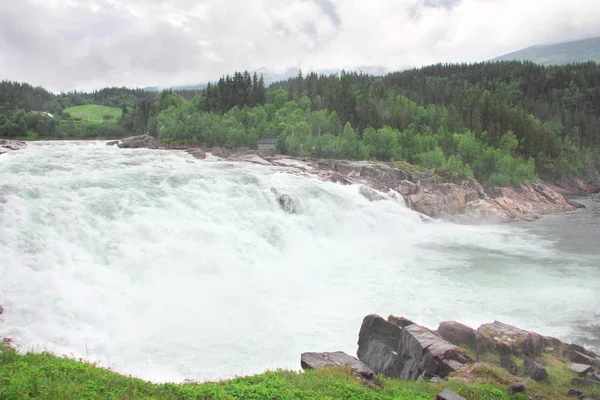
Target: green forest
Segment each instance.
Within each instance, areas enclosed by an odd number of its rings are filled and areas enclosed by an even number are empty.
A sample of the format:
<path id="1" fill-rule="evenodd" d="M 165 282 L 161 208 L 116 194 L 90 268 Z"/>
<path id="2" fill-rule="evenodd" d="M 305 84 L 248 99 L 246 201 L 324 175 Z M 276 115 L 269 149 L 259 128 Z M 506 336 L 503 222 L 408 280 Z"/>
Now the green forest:
<path id="1" fill-rule="evenodd" d="M 600 65 L 592 62 L 559 66 L 543 66 L 528 62 L 511 61 L 468 64 L 441 64 L 378 76 L 343 71 L 332 75 L 299 72 L 296 77 L 266 87 L 263 78 L 245 71 L 226 76 L 200 91 L 174 91 L 152 92 L 123 88 L 107 88 L 91 93 L 76 92 L 53 94 L 26 84 L 4 81 L 0 83 L 0 135 L 16 137 L 117 137 L 138 133 L 149 133 L 167 142 L 181 142 L 211 146 L 255 148 L 260 137 L 277 138 L 276 151 L 284 154 L 322 158 L 391 161 L 403 161 L 419 165 L 449 179 L 473 176 L 488 186 L 505 186 L 534 181 L 540 176 L 581 175 L 600 164 Z M 115 119 L 76 126 L 65 108 L 91 104 L 121 108 L 121 115 Z M 52 118 L 29 111 L 40 110 L 52 113 Z"/>

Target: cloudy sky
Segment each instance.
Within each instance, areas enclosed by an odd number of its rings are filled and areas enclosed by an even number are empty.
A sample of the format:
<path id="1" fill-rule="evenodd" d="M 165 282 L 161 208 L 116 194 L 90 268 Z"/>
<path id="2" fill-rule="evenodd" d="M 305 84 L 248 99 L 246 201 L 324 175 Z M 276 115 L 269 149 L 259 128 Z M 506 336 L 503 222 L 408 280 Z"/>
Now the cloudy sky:
<path id="1" fill-rule="evenodd" d="M 600 36 L 600 0 L 251 0 L 0 0 L 0 78 L 24 81 L 56 91 L 77 89 L 86 90 L 112 85 L 137 87 L 194 84 L 217 78 L 222 74 L 244 69 L 253 70 L 263 69 L 277 73 L 290 68 L 318 69 L 377 67 L 393 70 L 439 62 L 472 61 L 484 60 L 532 45 Z"/>

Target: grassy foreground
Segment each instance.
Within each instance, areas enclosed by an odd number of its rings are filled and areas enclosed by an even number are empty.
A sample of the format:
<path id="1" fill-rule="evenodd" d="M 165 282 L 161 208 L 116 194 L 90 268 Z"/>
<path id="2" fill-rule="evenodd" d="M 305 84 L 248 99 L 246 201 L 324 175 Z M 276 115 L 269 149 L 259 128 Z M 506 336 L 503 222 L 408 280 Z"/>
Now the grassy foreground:
<path id="1" fill-rule="evenodd" d="M 86 105 L 71 107 L 63 110 L 63 112 L 70 114 L 72 118 L 79 118 L 83 120 L 100 122 L 104 121 L 104 116 L 109 116 L 112 120 L 116 121 L 119 116 L 120 118 L 122 111 L 120 108 L 90 104 L 91 105 Z"/>
<path id="2" fill-rule="evenodd" d="M 155 384 L 138 379 L 121 375 L 86 362 L 59 357 L 46 353 L 37 354 L 33 353 L 22 354 L 12 349 L 5 349 L 0 351 L 0 399 L 174 399 L 382 399 L 431 400 L 443 389 L 450 389 L 469 399 L 498 400 L 529 399 L 523 395 L 508 395 L 507 384 L 519 380 L 493 364 L 481 364 L 475 370 L 476 378 L 471 378 L 470 382 L 460 379 L 439 383 L 411 382 L 380 378 L 383 389 L 372 389 L 365 387 L 355 380 L 351 372 L 344 369 L 331 368 L 302 372 L 280 370 L 216 383 Z M 520 379 L 538 399 L 566 399 L 567 384 L 574 375 L 560 363 L 546 358 L 545 363 L 550 374 L 549 382 L 541 383 Z"/>

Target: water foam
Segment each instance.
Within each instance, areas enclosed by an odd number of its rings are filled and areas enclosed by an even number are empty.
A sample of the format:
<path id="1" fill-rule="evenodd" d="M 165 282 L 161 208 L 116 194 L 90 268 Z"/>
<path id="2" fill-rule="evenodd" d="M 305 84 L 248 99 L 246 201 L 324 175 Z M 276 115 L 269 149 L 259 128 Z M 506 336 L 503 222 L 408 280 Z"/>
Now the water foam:
<path id="1" fill-rule="evenodd" d="M 14 337 L 19 348 L 52 351 L 96 361 L 117 371 L 156 381 L 207 380 L 280 368 L 298 369 L 300 352 L 343 350 L 353 354 L 361 320 L 368 313 L 401 314 L 433 327 L 441 320 L 455 319 L 473 325 L 497 319 L 568 339 L 571 321 L 591 321 L 594 317 L 590 304 L 599 304 L 596 287 L 600 277 L 593 260 L 577 260 L 557 250 L 551 241 L 529 231 L 526 226 L 464 226 L 424 221 L 415 213 L 393 200 L 370 202 L 361 195 L 357 186 L 343 186 L 284 173 L 272 167 L 210 160 L 201 162 L 182 152 L 116 149 L 97 142 L 43 142 L 0 157 L 0 303 L 7 309 L 0 335 Z M 272 188 L 297 200 L 301 213 L 288 215 L 279 207 Z"/>

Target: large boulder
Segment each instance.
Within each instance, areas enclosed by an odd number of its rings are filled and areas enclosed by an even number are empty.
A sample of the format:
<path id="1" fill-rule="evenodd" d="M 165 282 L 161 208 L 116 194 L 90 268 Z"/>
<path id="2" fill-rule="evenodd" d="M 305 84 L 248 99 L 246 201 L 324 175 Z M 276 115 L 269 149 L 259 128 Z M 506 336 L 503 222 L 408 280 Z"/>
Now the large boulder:
<path id="1" fill-rule="evenodd" d="M 491 323 L 481 325 L 476 331 L 480 334 L 477 339 L 479 347 L 487 347 L 491 345 L 495 351 L 503 355 L 508 355 L 513 354 L 518 356 L 523 355 L 533 357 L 541 354 L 543 349 L 544 343 L 542 336 L 534 332 L 530 332 L 498 321 Z"/>
<path id="2" fill-rule="evenodd" d="M 121 148 L 141 148 L 156 149 L 161 147 L 161 143 L 155 138 L 147 134 L 144 135 L 134 136 L 122 140 L 122 141 L 116 145 Z"/>
<path id="3" fill-rule="evenodd" d="M 532 359 L 526 356 L 524 363 L 524 368 L 525 374 L 531 378 L 536 381 L 542 381 L 548 379 L 548 374 L 545 368 L 541 365 Z"/>
<path id="4" fill-rule="evenodd" d="M 404 327 L 397 326 L 376 315 L 369 315 L 364 319 L 359 335 L 357 357 L 375 371 L 389 377 L 399 378 L 409 380 L 416 380 L 422 377 L 440 376 L 444 377 L 452 372 L 460 370 L 470 361 L 469 357 L 458 347 L 448 342 L 430 330 L 417 324 L 410 324 Z"/>
<path id="5" fill-rule="evenodd" d="M 26 148 L 27 148 L 27 143 L 23 141 L 10 140 L 4 139 L 0 139 L 0 155 L 6 153 L 10 151 L 22 150 Z"/>
<path id="6" fill-rule="evenodd" d="M 449 342 L 457 346 L 465 345 L 470 347 L 474 347 L 476 342 L 476 332 L 471 328 L 463 324 L 453 321 L 445 321 L 441 322 L 437 330 L 438 334 L 443 338 Z"/>
<path id="7" fill-rule="evenodd" d="M 357 378 L 365 381 L 362 383 L 374 384 L 376 377 L 376 373 L 365 364 L 359 360 L 343 352 L 339 351 L 337 352 L 325 352 L 321 353 L 311 352 L 306 352 L 301 354 L 301 367 L 304 369 L 317 369 L 329 366 L 347 367 L 351 369 Z"/>

